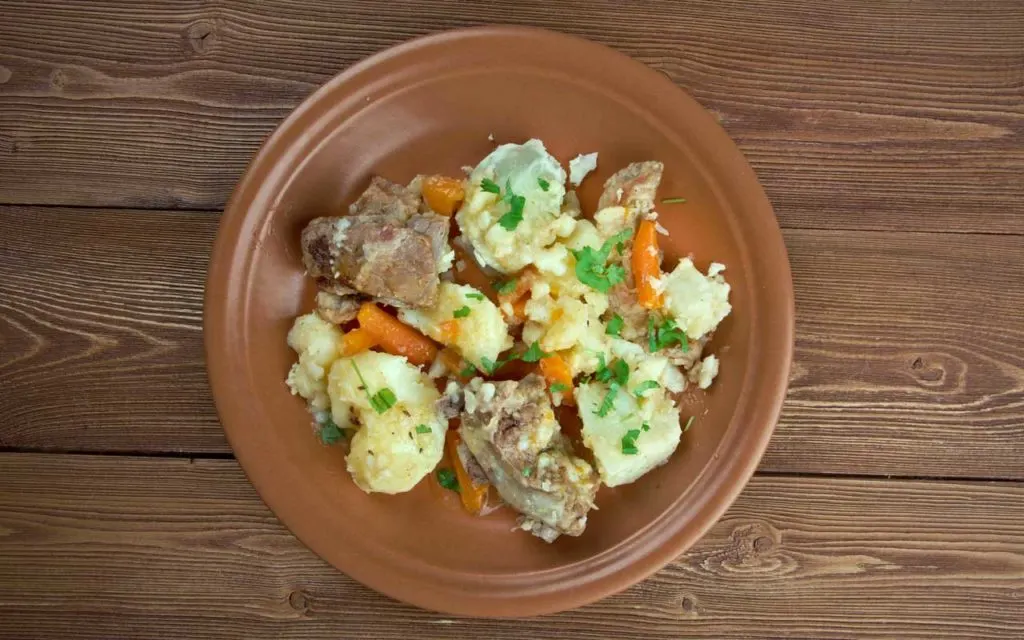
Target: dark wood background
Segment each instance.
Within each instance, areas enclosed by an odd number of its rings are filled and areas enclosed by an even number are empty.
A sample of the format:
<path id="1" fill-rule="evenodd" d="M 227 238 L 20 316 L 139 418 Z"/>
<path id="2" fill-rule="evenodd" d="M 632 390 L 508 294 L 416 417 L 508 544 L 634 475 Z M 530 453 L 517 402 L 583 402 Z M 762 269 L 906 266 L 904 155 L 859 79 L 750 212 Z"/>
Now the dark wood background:
<path id="1" fill-rule="evenodd" d="M 732 638 L 1024 638 L 1024 3 L 1019 0 L 601 2 L 248 2 L 231 0 L 60 2 L 0 1 L 0 638 L 407 638 L 411 637 Z M 320 83 L 359 59 L 412 37 L 448 28 L 491 23 L 532 24 L 574 33 L 610 45 L 664 72 L 716 115 L 750 160 L 774 204 L 790 252 L 797 298 L 797 345 L 791 388 L 779 428 L 757 476 L 710 535 L 656 576 L 620 595 L 579 610 L 522 622 L 454 619 L 387 600 L 332 569 L 299 544 L 260 502 L 227 448 L 206 384 L 201 335 L 203 281 L 220 209 L 262 139 Z"/>

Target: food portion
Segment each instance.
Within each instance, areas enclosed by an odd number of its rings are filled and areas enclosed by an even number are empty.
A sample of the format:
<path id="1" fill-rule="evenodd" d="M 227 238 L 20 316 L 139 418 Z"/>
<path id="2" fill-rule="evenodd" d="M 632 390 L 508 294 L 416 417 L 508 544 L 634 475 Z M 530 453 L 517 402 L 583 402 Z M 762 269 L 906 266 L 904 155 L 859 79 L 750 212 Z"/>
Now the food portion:
<path id="1" fill-rule="evenodd" d="M 516 511 L 520 528 L 548 542 L 583 533 L 602 484 L 613 488 L 639 481 L 652 470 L 669 462 L 695 417 L 681 415 L 678 396 L 689 388 L 709 389 L 720 370 L 719 358 L 706 352 L 718 326 L 731 312 L 724 264 L 697 265 L 690 254 L 664 268 L 663 246 L 667 232 L 659 221 L 657 193 L 665 167 L 658 161 L 636 162 L 610 175 L 589 219 L 573 190 L 599 167 L 597 153 L 579 154 L 565 169 L 538 140 L 498 146 L 464 177 L 421 174 L 404 186 L 376 176 L 344 215 L 313 219 L 301 233 L 303 264 L 317 285 L 314 311 L 296 318 L 287 341 L 298 357 L 286 379 L 290 390 L 307 401 L 321 443 L 345 448 L 346 467 L 357 486 L 368 493 L 400 494 L 427 480 L 455 492 L 467 514 L 484 515 L 500 507 Z M 564 433 L 558 418 L 574 411 L 582 424 L 578 436 Z M 665 198 L 659 203 L 678 205 L 683 198 Z M 456 262 L 454 244 L 465 256 Z"/>

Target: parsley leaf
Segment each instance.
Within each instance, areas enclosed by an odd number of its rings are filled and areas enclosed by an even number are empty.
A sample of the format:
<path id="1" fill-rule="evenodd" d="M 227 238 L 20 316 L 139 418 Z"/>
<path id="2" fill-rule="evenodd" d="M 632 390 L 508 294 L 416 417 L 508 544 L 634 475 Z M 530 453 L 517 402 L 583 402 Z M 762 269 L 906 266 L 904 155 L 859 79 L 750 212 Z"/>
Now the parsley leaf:
<path id="1" fill-rule="evenodd" d="M 688 199 L 681 197 L 674 197 L 670 198 L 666 198 L 662 199 L 662 204 L 677 204 L 686 203 Z"/>
<path id="2" fill-rule="evenodd" d="M 563 393 L 569 389 L 568 386 L 560 382 L 555 382 L 550 387 L 550 391 L 553 393 Z"/>
<path id="3" fill-rule="evenodd" d="M 482 368 L 487 374 L 492 375 L 495 373 L 496 369 L 500 366 L 501 362 L 496 362 L 485 356 L 480 358 L 480 363 Z"/>
<path id="4" fill-rule="evenodd" d="M 415 430 L 417 434 L 423 434 L 432 433 L 432 428 L 424 424 L 420 424 L 416 426 Z"/>
<path id="5" fill-rule="evenodd" d="M 513 278 L 506 281 L 499 283 L 495 284 L 495 289 L 499 295 L 503 295 L 511 293 L 515 289 L 516 285 L 516 280 L 517 279 Z"/>
<path id="6" fill-rule="evenodd" d="M 538 183 L 541 189 L 546 192 L 548 191 L 550 187 L 550 183 L 546 180 L 538 177 Z"/>
<path id="7" fill-rule="evenodd" d="M 675 321 L 669 318 L 664 320 L 660 326 L 654 328 L 653 320 L 650 317 L 648 323 L 649 334 L 648 339 L 651 352 L 671 347 L 674 344 L 678 344 L 684 353 L 688 351 L 688 339 L 686 333 L 676 325 Z"/>
<path id="8" fill-rule="evenodd" d="M 500 226 L 509 231 L 514 231 L 523 219 L 523 210 L 525 203 L 525 197 L 518 195 L 513 195 L 509 197 L 510 210 L 499 218 L 498 222 Z"/>
<path id="9" fill-rule="evenodd" d="M 631 429 L 624 435 L 621 441 L 621 449 L 623 454 L 628 455 L 636 455 L 639 451 L 636 445 L 636 439 L 640 436 L 641 431 L 637 429 Z"/>
<path id="10" fill-rule="evenodd" d="M 525 477 L 529 477 L 532 475 L 533 469 L 530 467 L 525 467 L 522 471 L 522 475 Z"/>
<path id="11" fill-rule="evenodd" d="M 624 325 L 624 319 L 618 314 L 614 314 L 610 320 L 608 321 L 605 333 L 608 335 L 620 337 L 621 335 L 621 331 Z"/>
<path id="12" fill-rule="evenodd" d="M 650 426 L 648 422 L 643 422 L 641 428 L 642 432 L 647 432 L 650 430 Z"/>
<path id="13" fill-rule="evenodd" d="M 483 178 L 481 181 L 481 188 L 483 191 L 495 194 L 500 194 L 501 189 L 499 185 L 493 181 L 487 178 Z"/>
<path id="14" fill-rule="evenodd" d="M 613 286 L 624 281 L 626 274 L 625 268 L 621 264 L 607 265 L 606 263 L 613 248 L 617 248 L 620 254 L 624 251 L 624 243 L 632 234 L 632 229 L 627 229 L 606 240 L 600 249 L 587 246 L 579 250 L 570 250 L 576 260 L 575 273 L 580 282 L 598 291 L 605 293 Z"/>
<path id="15" fill-rule="evenodd" d="M 614 406 L 614 401 L 619 389 L 619 385 L 613 382 L 609 385 L 609 389 L 602 401 L 596 413 L 599 417 L 606 417 Z"/>
<path id="16" fill-rule="evenodd" d="M 486 298 L 483 294 L 475 292 L 465 294 L 466 298 L 482 301 Z"/>
<path id="17" fill-rule="evenodd" d="M 371 406 L 378 414 L 383 414 L 398 401 L 393 391 L 387 387 L 382 388 L 374 394 L 370 393 L 368 386 L 362 374 L 354 360 L 351 363 L 362 385 L 362 389 L 366 395 Z"/>
<path id="18" fill-rule="evenodd" d="M 469 377 L 475 375 L 477 371 L 476 367 L 470 363 L 459 372 L 459 377 Z"/>
<path id="19" fill-rule="evenodd" d="M 530 363 L 537 362 L 543 358 L 547 357 L 550 355 L 541 349 L 538 342 L 534 341 L 527 350 L 519 357 L 522 361 Z"/>
<path id="20" fill-rule="evenodd" d="M 455 473 L 452 469 L 444 468 L 437 470 L 436 475 L 438 482 L 443 488 L 459 493 L 460 489 L 458 481 Z"/>
<path id="21" fill-rule="evenodd" d="M 608 382 L 613 381 L 621 387 L 627 383 L 629 375 L 629 369 L 627 363 L 620 359 L 613 360 L 608 366 L 604 366 L 603 355 L 599 355 L 600 364 L 598 369 L 595 373 L 595 378 L 601 382 Z"/>
<path id="22" fill-rule="evenodd" d="M 689 429 L 694 421 L 695 417 L 694 416 L 690 416 L 685 424 L 683 429 L 683 433 L 684 433 L 689 430 Z"/>
<path id="23" fill-rule="evenodd" d="M 329 418 L 318 430 L 318 435 L 322 443 L 326 445 L 332 445 L 344 438 L 344 432 Z"/>
<path id="24" fill-rule="evenodd" d="M 463 306 L 453 311 L 453 318 L 462 318 L 466 317 L 471 314 L 471 309 L 467 306 Z"/>
<path id="25" fill-rule="evenodd" d="M 660 387 L 659 383 L 653 380 L 647 380 L 640 383 L 634 390 L 634 394 L 637 398 L 641 398 L 646 391 L 658 388 Z"/>

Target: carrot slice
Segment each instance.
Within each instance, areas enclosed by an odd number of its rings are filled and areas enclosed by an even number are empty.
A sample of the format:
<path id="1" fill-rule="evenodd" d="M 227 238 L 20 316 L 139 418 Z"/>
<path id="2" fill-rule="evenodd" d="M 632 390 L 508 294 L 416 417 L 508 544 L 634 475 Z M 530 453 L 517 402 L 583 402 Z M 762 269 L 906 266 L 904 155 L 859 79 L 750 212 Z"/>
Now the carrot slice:
<path id="1" fill-rule="evenodd" d="M 364 303 L 359 310 L 357 316 L 360 327 L 372 335 L 383 350 L 388 353 L 406 357 L 410 363 L 417 365 L 428 365 L 434 361 L 438 351 L 436 344 L 415 329 L 404 324 L 372 303 Z"/>
<path id="2" fill-rule="evenodd" d="M 449 344 L 458 339 L 460 332 L 460 326 L 457 320 L 453 319 L 440 323 L 439 327 L 441 331 L 441 341 L 446 344 Z"/>
<path id="3" fill-rule="evenodd" d="M 652 220 L 641 220 L 635 239 L 632 252 L 631 263 L 637 290 L 638 300 L 641 306 L 647 309 L 657 309 L 663 305 L 663 295 L 655 289 L 654 282 L 661 274 L 656 225 Z"/>
<path id="4" fill-rule="evenodd" d="M 447 216 L 452 215 L 464 199 L 465 194 L 463 182 L 457 179 L 439 175 L 433 175 L 424 179 L 422 183 L 422 192 L 424 199 L 430 208 L 437 213 Z"/>
<path id="5" fill-rule="evenodd" d="M 562 391 L 563 403 L 568 404 L 574 404 L 572 375 L 568 365 L 564 359 L 558 354 L 553 354 L 543 358 L 539 361 L 541 372 L 549 385 L 558 384 L 564 385 L 566 389 Z"/>
<path id="6" fill-rule="evenodd" d="M 343 356 L 351 356 L 362 352 L 368 350 L 377 345 L 377 339 L 368 331 L 362 328 L 358 328 L 345 333 L 342 340 L 342 347 L 341 351 Z"/>
<path id="7" fill-rule="evenodd" d="M 473 483 L 458 454 L 458 447 L 461 441 L 461 437 L 456 429 L 447 431 L 446 438 L 446 444 L 447 452 L 459 483 L 459 491 L 462 504 L 465 510 L 472 515 L 478 515 L 482 512 L 488 492 L 488 484 L 477 485 Z"/>

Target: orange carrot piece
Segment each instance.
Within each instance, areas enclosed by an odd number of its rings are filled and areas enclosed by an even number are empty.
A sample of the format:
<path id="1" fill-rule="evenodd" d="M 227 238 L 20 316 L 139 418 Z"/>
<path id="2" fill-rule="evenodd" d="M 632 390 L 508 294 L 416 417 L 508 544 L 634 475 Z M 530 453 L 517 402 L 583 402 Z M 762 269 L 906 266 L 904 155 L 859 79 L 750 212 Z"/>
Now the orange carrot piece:
<path id="1" fill-rule="evenodd" d="M 434 361 L 438 351 L 436 344 L 415 329 L 404 324 L 372 303 L 364 303 L 360 308 L 357 317 L 360 327 L 370 333 L 385 352 L 406 357 L 410 363 L 417 365 L 428 365 Z"/>
<path id="2" fill-rule="evenodd" d="M 460 499 L 465 510 L 472 515 L 479 515 L 483 510 L 488 492 L 488 484 L 474 485 L 458 454 L 458 447 L 461 441 L 461 437 L 457 430 L 449 430 L 446 435 L 446 445 L 448 456 L 455 471 L 459 486 Z"/>
<path id="3" fill-rule="evenodd" d="M 514 303 L 527 297 L 534 282 L 539 275 L 537 270 L 531 266 L 526 268 L 516 276 L 515 285 L 512 291 L 505 294 L 498 294 L 499 303 L 507 302 Z"/>
<path id="4" fill-rule="evenodd" d="M 527 296 L 518 300 L 512 304 L 514 318 L 519 321 L 525 321 L 526 317 L 526 312 L 525 308 L 526 304 L 529 299 Z"/>
<path id="5" fill-rule="evenodd" d="M 459 337 L 460 331 L 460 326 L 457 320 L 453 319 L 440 323 L 439 327 L 441 331 L 441 341 L 446 344 L 449 344 L 455 341 Z"/>
<path id="6" fill-rule="evenodd" d="M 341 351 L 343 356 L 351 356 L 362 352 L 368 350 L 377 345 L 377 339 L 368 331 L 362 328 L 358 328 L 345 333 L 342 340 L 342 347 Z"/>
<path id="7" fill-rule="evenodd" d="M 430 208 L 437 213 L 447 216 L 452 215 L 464 199 L 465 194 L 463 182 L 457 179 L 439 175 L 433 175 L 424 179 L 422 183 L 422 192 L 424 199 Z"/>
<path id="8" fill-rule="evenodd" d="M 655 289 L 654 280 L 660 278 L 661 274 L 656 225 L 652 220 L 642 220 L 637 231 L 632 251 L 631 264 L 639 302 L 641 306 L 647 309 L 657 309 L 663 305 L 663 295 Z"/>
<path id="9" fill-rule="evenodd" d="M 574 404 L 572 375 L 567 363 L 559 354 L 552 354 L 543 358 L 539 361 L 541 372 L 544 377 L 547 381 L 549 387 L 554 384 L 558 383 L 563 385 L 567 388 L 562 393 L 563 402 L 566 404 Z"/>

